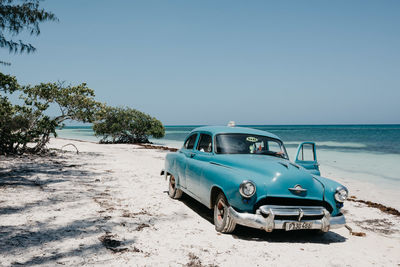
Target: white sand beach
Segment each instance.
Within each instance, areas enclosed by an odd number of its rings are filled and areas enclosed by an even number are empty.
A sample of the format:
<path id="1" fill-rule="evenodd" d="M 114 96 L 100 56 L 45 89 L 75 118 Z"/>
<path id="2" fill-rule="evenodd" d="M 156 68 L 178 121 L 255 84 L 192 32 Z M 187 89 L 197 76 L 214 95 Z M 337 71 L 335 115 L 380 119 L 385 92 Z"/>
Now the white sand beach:
<path id="1" fill-rule="evenodd" d="M 144 148 L 136 145 L 101 145 L 95 143 L 62 139 L 52 139 L 49 147 L 59 149 L 70 142 L 80 150 L 77 155 L 73 146 L 64 147 L 65 152 L 57 151 L 51 156 L 40 157 L 36 156 L 0 157 L 0 266 L 20 265 L 65 266 L 268 266 L 400 266 L 400 217 L 386 213 L 358 202 L 346 202 L 344 209 L 348 224 L 354 231 L 364 233 L 366 236 L 354 236 L 345 228 L 332 230 L 324 235 L 318 235 L 307 232 L 287 232 L 277 231 L 272 233 L 241 227 L 232 234 L 220 234 L 215 231 L 211 212 L 205 207 L 186 196 L 181 200 L 171 200 L 166 192 L 167 184 L 160 174 L 167 151 Z M 400 209 L 398 194 L 389 191 L 374 191 L 373 185 L 349 179 L 348 174 L 327 166 L 321 166 L 324 176 L 336 179 L 349 187 L 350 193 L 359 199 L 373 201 Z"/>

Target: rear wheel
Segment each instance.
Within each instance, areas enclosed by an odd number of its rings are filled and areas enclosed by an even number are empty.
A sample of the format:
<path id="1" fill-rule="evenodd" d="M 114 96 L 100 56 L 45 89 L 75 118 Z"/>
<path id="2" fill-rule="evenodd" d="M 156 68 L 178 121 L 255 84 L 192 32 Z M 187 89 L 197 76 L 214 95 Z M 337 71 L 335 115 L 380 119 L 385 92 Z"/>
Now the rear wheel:
<path id="1" fill-rule="evenodd" d="M 172 175 L 170 175 L 169 178 L 169 186 L 168 193 L 170 197 L 174 199 L 178 199 L 181 198 L 183 191 L 179 189 L 176 186 L 176 180 L 174 176 Z"/>
<path id="2" fill-rule="evenodd" d="M 233 232 L 236 226 L 236 224 L 233 220 L 233 219 L 228 216 L 228 210 L 230 206 L 224 194 L 220 192 L 215 201 L 214 208 L 214 221 L 215 229 L 219 232 L 225 233 L 229 233 Z"/>

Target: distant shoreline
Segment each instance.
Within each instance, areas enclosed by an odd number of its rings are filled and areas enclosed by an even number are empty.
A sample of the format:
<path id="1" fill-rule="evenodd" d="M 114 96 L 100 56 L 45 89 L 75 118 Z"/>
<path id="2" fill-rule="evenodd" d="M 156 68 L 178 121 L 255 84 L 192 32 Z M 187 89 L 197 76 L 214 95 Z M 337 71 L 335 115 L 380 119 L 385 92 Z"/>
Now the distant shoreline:
<path id="1" fill-rule="evenodd" d="M 277 126 L 329 126 L 380 126 L 399 126 L 400 128 L 400 123 L 384 123 L 364 124 L 360 124 L 354 123 L 356 124 L 239 124 L 236 126 L 241 127 L 248 127 L 269 126 L 273 127 Z M 226 125 L 224 124 L 201 124 L 197 125 L 187 124 L 173 124 L 169 125 L 163 125 L 166 127 L 199 127 L 211 125 Z M 86 125 L 67 125 L 61 128 L 78 127 L 92 127 L 92 124 L 88 124 Z"/>

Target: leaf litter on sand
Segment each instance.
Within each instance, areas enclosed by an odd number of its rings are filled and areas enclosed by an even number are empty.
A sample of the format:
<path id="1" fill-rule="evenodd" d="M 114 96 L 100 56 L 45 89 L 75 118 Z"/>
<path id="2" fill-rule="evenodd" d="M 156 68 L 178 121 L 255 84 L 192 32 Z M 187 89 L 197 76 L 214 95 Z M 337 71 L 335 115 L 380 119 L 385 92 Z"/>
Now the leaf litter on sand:
<path id="1" fill-rule="evenodd" d="M 114 252 L 123 252 L 127 250 L 129 249 L 125 247 L 119 247 L 123 244 L 122 243 L 120 240 L 114 239 L 112 239 L 116 237 L 115 236 L 110 234 L 106 234 L 100 237 L 99 238 L 99 239 L 104 246 L 108 249 Z"/>

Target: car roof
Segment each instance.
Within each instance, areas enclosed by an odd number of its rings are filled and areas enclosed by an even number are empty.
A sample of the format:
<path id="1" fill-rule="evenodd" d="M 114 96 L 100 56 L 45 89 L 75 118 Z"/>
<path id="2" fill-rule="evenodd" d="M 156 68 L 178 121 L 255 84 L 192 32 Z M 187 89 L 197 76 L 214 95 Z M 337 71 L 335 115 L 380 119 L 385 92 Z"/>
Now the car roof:
<path id="1" fill-rule="evenodd" d="M 200 132 L 200 131 L 212 133 L 210 134 L 214 135 L 224 133 L 234 133 L 249 134 L 265 136 L 276 139 L 280 140 L 281 139 L 277 136 L 269 132 L 246 127 L 242 127 L 216 126 L 202 126 L 204 127 L 199 127 L 192 130 L 191 133 L 196 132 Z"/>

